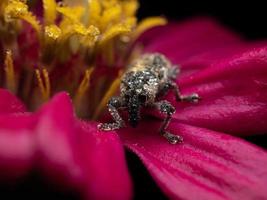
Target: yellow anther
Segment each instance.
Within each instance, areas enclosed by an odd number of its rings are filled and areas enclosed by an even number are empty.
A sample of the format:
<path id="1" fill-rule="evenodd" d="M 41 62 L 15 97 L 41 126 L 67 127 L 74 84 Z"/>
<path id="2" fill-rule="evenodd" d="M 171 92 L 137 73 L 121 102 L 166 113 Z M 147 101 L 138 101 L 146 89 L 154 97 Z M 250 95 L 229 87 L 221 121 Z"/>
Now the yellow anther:
<path id="1" fill-rule="evenodd" d="M 78 41 L 75 43 L 79 44 L 80 43 L 85 46 L 90 47 L 94 45 L 98 38 L 100 34 L 100 32 L 98 28 L 92 25 L 87 28 L 82 24 L 80 23 L 75 23 L 64 32 L 62 38 L 60 39 L 65 40 L 66 40 L 75 35 L 80 36 L 79 38 L 78 36 Z"/>
<path id="2" fill-rule="evenodd" d="M 41 28 L 39 22 L 33 14 L 29 11 L 28 12 L 28 7 L 25 2 L 17 0 L 10 0 L 5 8 L 4 14 L 5 18 L 6 21 L 9 22 L 16 19 L 21 19 L 27 22 L 32 25 L 32 26 L 36 31 L 39 37 L 41 33 Z"/>
<path id="3" fill-rule="evenodd" d="M 100 34 L 100 32 L 98 28 L 92 25 L 90 26 L 89 27 L 86 32 L 86 35 L 80 40 L 81 44 L 85 46 L 90 47 L 94 46 L 96 42 L 97 41 Z"/>
<path id="4" fill-rule="evenodd" d="M 75 23 L 74 25 L 73 23 L 73 29 L 74 33 L 85 36 L 86 35 L 90 34 L 89 33 L 88 29 L 86 29 L 86 28 L 83 24 L 79 23 Z"/>
<path id="5" fill-rule="evenodd" d="M 133 41 L 134 40 L 138 38 L 142 33 L 151 28 L 158 26 L 166 25 L 167 24 L 167 20 L 165 18 L 159 17 L 151 17 L 147 18 L 141 21 L 138 25 L 132 36 Z"/>
<path id="6" fill-rule="evenodd" d="M 7 90 L 8 88 L 11 92 L 16 93 L 16 82 L 14 70 L 13 60 L 12 55 L 12 53 L 9 49 L 7 52 L 6 50 L 5 65 L 5 69 L 4 67 L 6 78 L 6 84 Z"/>
<path id="7" fill-rule="evenodd" d="M 100 31 L 99 30 L 96 26 L 90 25 L 88 29 L 87 28 L 88 35 L 93 36 L 91 37 L 96 37 L 100 35 Z"/>
<path id="8" fill-rule="evenodd" d="M 118 76 L 112 83 L 102 99 L 95 111 L 93 117 L 94 120 L 98 119 L 99 116 L 106 106 L 107 103 L 112 96 L 114 96 L 114 95 L 117 91 L 119 87 L 123 73 L 124 72 L 120 71 Z"/>
<path id="9" fill-rule="evenodd" d="M 101 37 L 99 44 L 101 45 L 115 37 L 120 35 L 130 33 L 131 29 L 128 25 L 122 24 L 117 24 L 112 26 L 102 35 L 102 39 Z"/>
<path id="10" fill-rule="evenodd" d="M 5 8 L 5 19 L 6 21 L 10 21 L 14 19 L 15 18 L 20 18 L 20 17 L 28 14 L 28 6 L 24 3 L 18 0 L 10 0 Z"/>
<path id="11" fill-rule="evenodd" d="M 57 16 L 56 10 L 57 4 L 55 0 L 43 0 L 44 17 L 45 24 L 47 25 L 54 24 L 55 21 Z"/>
<path id="12" fill-rule="evenodd" d="M 56 40 L 60 37 L 62 32 L 60 28 L 58 26 L 54 25 L 48 25 L 50 26 L 45 26 L 45 30 L 44 35 L 45 33 L 45 39 L 46 37 L 49 41 L 49 39 Z"/>
<path id="13" fill-rule="evenodd" d="M 49 99 L 50 95 L 51 88 L 50 83 L 48 71 L 45 69 L 44 69 L 40 72 L 39 68 L 38 70 L 37 68 L 35 71 L 38 83 L 39 88 L 42 95 L 44 101 L 47 101 Z M 42 71 L 42 75 L 41 73 Z M 43 79 L 42 77 L 43 75 Z"/>
<path id="14" fill-rule="evenodd" d="M 72 37 L 73 35 L 84 36 L 90 35 L 91 28 L 90 27 L 87 29 L 84 24 L 81 23 L 80 20 L 84 12 L 84 8 L 76 6 L 77 7 L 59 7 L 58 6 L 57 11 L 63 15 L 63 19 L 60 24 L 60 27 L 62 31 L 62 35 L 61 39 L 62 41 L 66 41 Z M 72 48 L 73 46 L 78 47 L 81 40 L 80 38 L 77 38 L 72 40 L 72 45 L 70 45 L 72 50 L 74 50 Z"/>

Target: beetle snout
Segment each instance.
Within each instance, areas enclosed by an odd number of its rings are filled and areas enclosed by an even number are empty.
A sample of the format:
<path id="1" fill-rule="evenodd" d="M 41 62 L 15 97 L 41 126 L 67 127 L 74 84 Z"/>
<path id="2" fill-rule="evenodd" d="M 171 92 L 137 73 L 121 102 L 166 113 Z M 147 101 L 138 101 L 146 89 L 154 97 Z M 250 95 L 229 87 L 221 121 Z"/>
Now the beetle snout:
<path id="1" fill-rule="evenodd" d="M 140 103 L 138 99 L 138 96 L 133 96 L 130 100 L 128 105 L 129 119 L 129 123 L 132 127 L 136 127 L 137 126 L 140 119 Z"/>

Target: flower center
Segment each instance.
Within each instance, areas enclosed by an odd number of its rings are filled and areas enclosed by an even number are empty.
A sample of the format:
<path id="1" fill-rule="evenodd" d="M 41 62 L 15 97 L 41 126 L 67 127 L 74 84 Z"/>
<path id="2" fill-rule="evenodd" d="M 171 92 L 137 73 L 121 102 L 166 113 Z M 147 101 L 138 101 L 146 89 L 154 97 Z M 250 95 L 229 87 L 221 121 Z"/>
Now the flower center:
<path id="1" fill-rule="evenodd" d="M 141 33 L 154 26 L 166 24 L 166 20 L 159 17 L 146 18 L 137 24 L 136 12 L 139 6 L 138 0 L 104 0 L 74 1 L 65 0 L 58 3 L 54 0 L 43 0 L 41 6 L 39 1 L 32 1 L 33 6 L 29 6 L 26 0 L 1 0 L 0 5 L 0 56 L 4 61 L 0 76 L 0 86 L 6 88 L 23 100 L 30 110 L 34 110 L 58 91 L 67 91 L 72 98 L 76 112 L 81 117 L 97 119 L 100 115 L 108 100 L 116 91 L 120 83 L 120 77 L 130 60 L 140 53 L 138 46 L 133 44 Z"/>

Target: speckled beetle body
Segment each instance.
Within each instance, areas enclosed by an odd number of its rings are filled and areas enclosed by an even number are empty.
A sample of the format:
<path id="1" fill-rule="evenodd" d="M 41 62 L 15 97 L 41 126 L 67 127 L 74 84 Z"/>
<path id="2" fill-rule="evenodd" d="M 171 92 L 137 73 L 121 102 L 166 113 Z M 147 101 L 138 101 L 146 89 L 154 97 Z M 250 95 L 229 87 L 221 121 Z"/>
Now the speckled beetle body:
<path id="1" fill-rule="evenodd" d="M 181 136 L 170 134 L 166 129 L 171 119 L 172 114 L 175 112 L 175 108 L 166 100 L 159 101 L 158 98 L 163 96 L 170 90 L 174 91 L 177 101 L 182 101 L 197 102 L 199 98 L 198 94 L 193 94 L 186 96 L 181 95 L 178 86 L 174 81 L 179 72 L 178 66 L 173 66 L 170 62 L 164 55 L 158 53 L 146 54 L 131 63 L 122 78 L 120 88 L 120 96 L 116 97 L 112 97 L 108 103 L 108 108 L 115 122 L 113 123 L 98 124 L 98 128 L 105 131 L 117 129 L 126 126 L 117 109 L 122 108 L 127 109 L 129 116 L 129 122 L 132 127 L 136 127 L 140 119 L 140 107 L 153 107 L 157 109 L 166 116 L 159 131 L 170 143 L 174 144 L 182 141 Z"/>

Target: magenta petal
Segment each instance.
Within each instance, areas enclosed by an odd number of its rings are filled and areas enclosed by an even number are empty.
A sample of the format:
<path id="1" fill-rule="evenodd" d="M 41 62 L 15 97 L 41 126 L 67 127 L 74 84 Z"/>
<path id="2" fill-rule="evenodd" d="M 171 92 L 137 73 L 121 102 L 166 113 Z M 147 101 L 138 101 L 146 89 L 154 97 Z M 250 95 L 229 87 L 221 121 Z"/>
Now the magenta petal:
<path id="1" fill-rule="evenodd" d="M 26 110 L 26 109 L 23 103 L 19 100 L 12 94 L 7 90 L 3 89 L 0 88 L 0 114 L 12 113 L 19 112 L 25 112 Z"/>
<path id="2" fill-rule="evenodd" d="M 195 92 L 201 96 L 201 100 L 198 104 L 182 103 L 178 103 L 174 101 L 173 95 L 169 95 L 169 100 L 177 107 L 177 111 L 174 116 L 174 118 L 185 123 L 232 134 L 247 135 L 267 133 L 267 122 L 266 124 L 267 115 L 267 48 L 257 48 L 228 59 L 213 65 L 208 68 L 188 77 L 182 78 L 179 82 L 183 94 L 188 94 Z"/>
<path id="3" fill-rule="evenodd" d="M 32 167 L 35 148 L 34 142 L 32 138 L 32 132 L 34 127 L 34 123 L 35 119 L 28 114 L 24 113 L 26 109 L 22 102 L 16 97 L 7 90 L 3 89 L 0 89 L 0 154 L 0 180 L 12 180 L 20 177 L 27 174 Z"/>
<path id="4" fill-rule="evenodd" d="M 119 140 L 118 136 L 113 133 L 106 133 L 98 132 L 95 123 L 91 124 L 78 121 L 74 116 L 71 101 L 69 97 L 66 93 L 61 93 L 56 96 L 39 111 L 39 121 L 36 129 L 38 152 L 37 157 L 39 169 L 41 168 L 43 172 L 48 178 L 61 184 L 67 185 L 79 190 L 88 199 L 130 199 L 132 190 L 130 178 L 128 173 L 123 151 L 123 147 Z"/>
<path id="5" fill-rule="evenodd" d="M 33 166 L 34 154 L 36 147 L 34 143 L 33 136 L 33 130 L 35 119 L 31 116 L 26 114 L 7 115 L 0 115 L 0 181 L 7 180 L 13 180 L 22 176 L 26 175 Z"/>
<path id="6" fill-rule="evenodd" d="M 82 129 L 78 141 L 81 155 L 81 159 L 83 163 L 84 170 L 88 173 L 86 175 L 87 183 L 86 190 L 88 195 L 88 199 L 131 199 L 132 195 L 132 186 L 125 159 L 124 150 L 119 138 L 116 133 L 112 132 L 108 133 L 98 131 L 96 127 L 97 125 L 96 123 L 88 124 L 90 123 L 81 122 Z"/>
<path id="7" fill-rule="evenodd" d="M 55 182 L 63 183 L 67 185 L 75 186 L 79 187 L 82 181 L 83 172 L 79 164 L 79 160 L 76 155 L 78 153 L 76 147 L 76 131 L 74 114 L 73 113 L 71 101 L 69 97 L 66 93 L 61 93 L 53 97 L 46 105 L 42 107 L 38 114 L 39 118 L 38 123 L 35 130 L 36 138 L 36 145 L 38 149 L 37 155 L 38 167 L 42 169 L 44 175 L 50 178 Z"/>
<path id="8" fill-rule="evenodd" d="M 146 122 L 140 126 L 137 130 L 127 129 L 120 134 L 124 141 L 126 146 L 135 152 L 144 163 L 153 177 L 168 197 L 175 199 L 181 199 L 192 200 L 197 199 L 202 200 L 233 199 L 241 199 L 245 200 L 256 199 L 267 199 L 267 193 L 266 189 L 267 179 L 267 153 L 261 149 L 242 140 L 231 136 L 201 128 L 193 127 L 188 125 L 171 123 L 170 130 L 172 133 L 181 135 L 184 139 L 183 144 L 171 145 L 157 133 L 159 127 L 159 123 L 153 122 Z"/>

